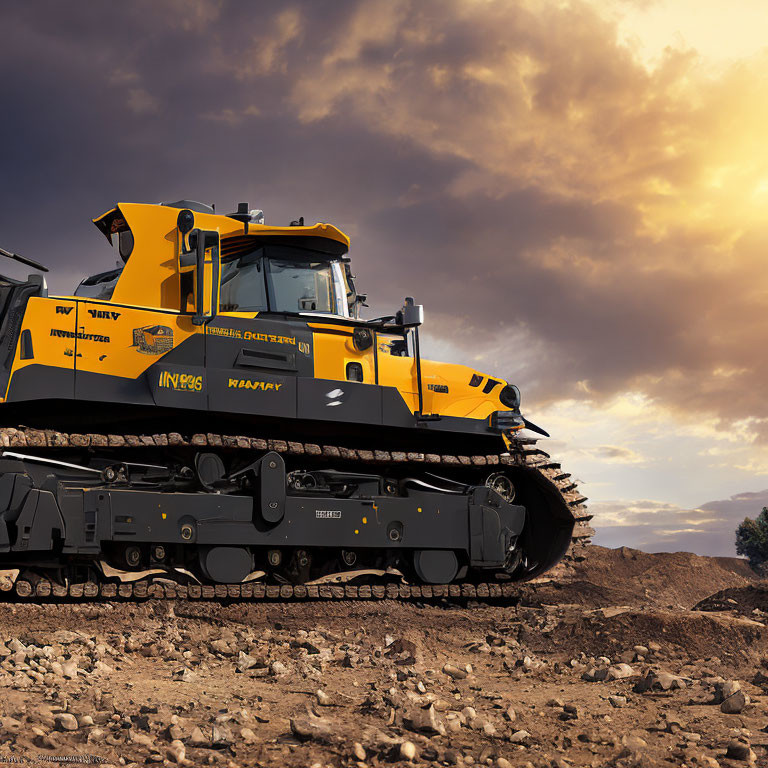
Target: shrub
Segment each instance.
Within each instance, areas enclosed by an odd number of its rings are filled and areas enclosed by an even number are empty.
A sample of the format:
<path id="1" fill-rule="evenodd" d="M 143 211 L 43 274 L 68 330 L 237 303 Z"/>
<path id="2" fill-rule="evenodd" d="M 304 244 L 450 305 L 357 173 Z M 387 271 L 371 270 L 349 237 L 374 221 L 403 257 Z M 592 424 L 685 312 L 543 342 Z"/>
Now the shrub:
<path id="1" fill-rule="evenodd" d="M 747 518 L 736 528 L 736 550 L 739 555 L 747 556 L 751 568 L 762 574 L 768 575 L 768 508 L 764 507 L 756 519 Z"/>

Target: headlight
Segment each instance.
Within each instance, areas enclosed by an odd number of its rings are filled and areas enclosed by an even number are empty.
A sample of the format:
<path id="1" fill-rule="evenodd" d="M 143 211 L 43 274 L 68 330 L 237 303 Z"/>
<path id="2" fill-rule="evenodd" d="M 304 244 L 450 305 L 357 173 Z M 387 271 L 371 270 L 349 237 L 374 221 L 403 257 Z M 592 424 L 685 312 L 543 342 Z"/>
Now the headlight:
<path id="1" fill-rule="evenodd" d="M 507 385 L 500 391 L 499 398 L 502 403 L 509 408 L 515 410 L 519 409 L 521 400 L 521 396 L 520 391 L 516 385 Z"/>

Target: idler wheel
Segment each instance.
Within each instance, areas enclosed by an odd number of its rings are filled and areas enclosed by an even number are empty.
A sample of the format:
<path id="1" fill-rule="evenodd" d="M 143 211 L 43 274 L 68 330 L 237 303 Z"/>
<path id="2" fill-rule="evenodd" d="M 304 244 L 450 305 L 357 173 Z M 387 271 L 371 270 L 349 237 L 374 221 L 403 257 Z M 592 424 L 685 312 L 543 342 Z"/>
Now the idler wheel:
<path id="1" fill-rule="evenodd" d="M 240 547 L 224 546 L 201 548 L 200 555 L 200 565 L 205 576 L 214 582 L 223 583 L 241 583 L 253 569 L 253 557 L 249 550 Z"/>
<path id="2" fill-rule="evenodd" d="M 451 550 L 418 550 L 414 552 L 413 559 L 414 568 L 418 577 L 422 582 L 432 584 L 448 584 L 456 577 L 459 564 L 455 553 Z"/>

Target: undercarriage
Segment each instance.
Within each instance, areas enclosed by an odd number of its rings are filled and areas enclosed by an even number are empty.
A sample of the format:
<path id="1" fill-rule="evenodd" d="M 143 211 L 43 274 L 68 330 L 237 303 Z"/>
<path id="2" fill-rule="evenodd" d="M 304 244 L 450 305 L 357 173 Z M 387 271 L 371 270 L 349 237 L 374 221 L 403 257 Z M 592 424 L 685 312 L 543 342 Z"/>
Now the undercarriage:
<path id="1" fill-rule="evenodd" d="M 242 596 L 301 590 L 342 583 L 345 589 L 415 589 L 424 585 L 447 585 L 464 590 L 484 584 L 487 591 L 537 576 L 559 561 L 571 544 L 591 535 L 583 502 L 569 476 L 531 441 L 518 440 L 507 454 L 466 456 L 366 450 L 217 434 L 90 435 L 26 429 L 4 429 L 0 431 L 0 566 L 8 576 L 0 586 L 22 596 L 140 595 L 157 588 Z"/>

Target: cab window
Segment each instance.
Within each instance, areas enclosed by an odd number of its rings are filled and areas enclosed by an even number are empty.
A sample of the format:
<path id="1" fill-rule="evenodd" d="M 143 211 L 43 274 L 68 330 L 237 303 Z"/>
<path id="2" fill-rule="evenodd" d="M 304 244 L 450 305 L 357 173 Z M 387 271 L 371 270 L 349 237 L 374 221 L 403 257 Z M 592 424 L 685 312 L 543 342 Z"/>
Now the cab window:
<path id="1" fill-rule="evenodd" d="M 257 251 L 222 265 L 220 299 L 220 311 L 266 311 L 268 308 L 262 254 L 262 248 Z"/>
<path id="2" fill-rule="evenodd" d="M 340 293 L 332 262 L 295 262 L 278 259 L 269 259 L 270 305 L 274 311 L 299 312 L 313 312 L 345 315 L 344 309 L 346 296 Z"/>

